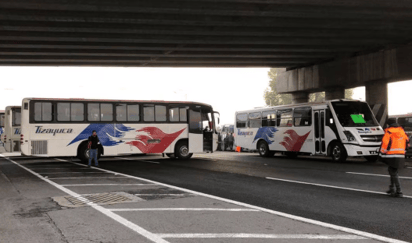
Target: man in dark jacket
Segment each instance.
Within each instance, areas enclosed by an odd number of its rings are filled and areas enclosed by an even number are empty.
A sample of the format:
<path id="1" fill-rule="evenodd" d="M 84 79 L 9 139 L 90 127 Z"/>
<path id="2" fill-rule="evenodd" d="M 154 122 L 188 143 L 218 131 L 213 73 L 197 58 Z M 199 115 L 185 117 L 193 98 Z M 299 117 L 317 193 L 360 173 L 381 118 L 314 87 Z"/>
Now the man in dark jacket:
<path id="1" fill-rule="evenodd" d="M 88 138 L 89 157 L 88 167 L 92 166 L 91 165 L 91 160 L 94 159 L 96 168 L 97 167 L 99 167 L 98 160 L 97 161 L 98 149 L 99 139 L 95 130 L 93 130 L 92 134 L 93 135 Z"/>
<path id="2" fill-rule="evenodd" d="M 387 192 L 389 195 L 396 197 L 403 197 L 403 193 L 401 192 L 401 188 L 399 179 L 398 174 L 398 170 L 403 168 L 404 163 L 405 151 L 409 140 L 402 127 L 400 127 L 396 122 L 385 129 L 385 134 L 382 139 L 382 143 L 380 151 L 380 155 L 382 159 L 382 161 L 388 165 L 388 171 L 391 179 L 391 183 Z M 396 191 L 394 190 L 396 186 Z"/>

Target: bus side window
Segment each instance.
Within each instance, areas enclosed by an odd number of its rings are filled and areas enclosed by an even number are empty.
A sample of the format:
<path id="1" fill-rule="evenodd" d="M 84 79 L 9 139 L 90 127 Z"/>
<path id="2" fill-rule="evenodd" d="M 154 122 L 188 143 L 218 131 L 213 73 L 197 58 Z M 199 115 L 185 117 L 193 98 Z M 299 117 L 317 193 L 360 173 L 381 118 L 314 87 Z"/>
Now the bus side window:
<path id="1" fill-rule="evenodd" d="M 143 109 L 143 117 L 144 121 L 154 121 L 154 105 L 148 104 L 144 104 Z"/>
<path id="2" fill-rule="evenodd" d="M 244 128 L 246 127 L 247 119 L 247 113 L 240 113 L 236 115 L 236 127 L 239 128 Z"/>
<path id="3" fill-rule="evenodd" d="M 166 106 L 162 105 L 156 105 L 155 108 L 155 120 L 158 121 L 164 121 L 168 120 L 166 118 Z"/>
<path id="4" fill-rule="evenodd" d="M 249 127 L 252 128 L 260 128 L 262 126 L 261 113 L 259 112 L 255 112 L 253 113 L 249 113 Z"/>
<path id="5" fill-rule="evenodd" d="M 118 104 L 114 105 L 116 106 L 116 121 L 127 121 L 127 105 L 125 104 Z"/>
<path id="6" fill-rule="evenodd" d="M 294 122 L 294 126 L 309 126 L 311 125 L 312 117 L 312 111 L 311 107 L 303 107 L 301 108 L 295 108 L 294 111 L 293 116 Z"/>
<path id="7" fill-rule="evenodd" d="M 127 108 L 128 117 L 128 121 L 132 121 L 137 122 L 135 121 L 140 121 L 140 106 L 138 104 L 134 104 L 132 105 L 128 105 Z"/>
<path id="8" fill-rule="evenodd" d="M 276 111 L 266 111 L 262 112 L 262 127 L 271 126 L 276 126 Z"/>
<path id="9" fill-rule="evenodd" d="M 169 121 L 172 122 L 178 122 L 179 120 L 179 108 L 177 107 L 173 107 L 175 108 L 169 108 Z"/>
<path id="10" fill-rule="evenodd" d="M 88 103 L 87 109 L 88 111 L 88 121 L 100 121 L 100 110 L 99 103 Z"/>
<path id="11" fill-rule="evenodd" d="M 291 127 L 293 124 L 293 110 L 291 109 L 286 109 L 284 110 L 278 110 L 277 115 L 277 121 L 278 127 Z"/>
<path id="12" fill-rule="evenodd" d="M 34 120 L 37 121 L 52 121 L 52 103 L 50 102 L 35 102 L 34 105 Z"/>

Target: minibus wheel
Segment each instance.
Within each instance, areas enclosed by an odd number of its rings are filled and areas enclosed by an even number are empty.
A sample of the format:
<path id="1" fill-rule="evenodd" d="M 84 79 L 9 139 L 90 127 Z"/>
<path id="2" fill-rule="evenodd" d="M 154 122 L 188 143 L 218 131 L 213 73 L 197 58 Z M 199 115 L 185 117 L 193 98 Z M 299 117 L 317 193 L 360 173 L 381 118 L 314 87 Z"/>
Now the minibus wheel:
<path id="1" fill-rule="evenodd" d="M 330 152 L 332 160 L 338 162 L 345 162 L 347 158 L 347 154 L 346 150 L 342 144 L 338 142 L 336 142 L 331 145 L 331 152 Z"/>
<path id="2" fill-rule="evenodd" d="M 259 141 L 258 145 L 258 149 L 260 156 L 265 157 L 270 157 L 274 155 L 274 154 L 275 153 L 270 151 L 267 143 L 265 142 L 267 141 Z"/>
<path id="3" fill-rule="evenodd" d="M 192 157 L 193 153 L 189 153 L 189 150 L 188 145 L 186 141 L 182 141 L 178 143 L 175 148 L 175 156 L 180 159 L 190 159 Z"/>

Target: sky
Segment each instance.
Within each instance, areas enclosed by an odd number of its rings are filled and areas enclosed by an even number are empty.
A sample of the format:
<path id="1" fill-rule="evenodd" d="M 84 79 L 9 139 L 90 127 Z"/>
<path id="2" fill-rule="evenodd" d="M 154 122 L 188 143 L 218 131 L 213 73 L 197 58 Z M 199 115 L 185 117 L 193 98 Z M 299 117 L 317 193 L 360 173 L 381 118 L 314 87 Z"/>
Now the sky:
<path id="1" fill-rule="evenodd" d="M 268 68 L 145 68 L 93 67 L 0 67 L 1 81 L 0 110 L 10 105 L 21 105 L 21 100 L 26 97 L 67 98 L 82 98 L 148 100 L 195 101 L 210 104 L 221 114 L 221 124 L 233 124 L 235 111 L 244 110 L 265 106 L 263 97 L 264 91 L 269 83 Z M 412 111 L 412 106 L 406 105 L 411 102 L 405 102 L 403 97 L 407 97 L 412 89 L 412 82 L 389 83 L 389 114 L 400 114 Z M 365 100 L 365 94 L 363 87 L 355 89 L 353 98 Z"/>

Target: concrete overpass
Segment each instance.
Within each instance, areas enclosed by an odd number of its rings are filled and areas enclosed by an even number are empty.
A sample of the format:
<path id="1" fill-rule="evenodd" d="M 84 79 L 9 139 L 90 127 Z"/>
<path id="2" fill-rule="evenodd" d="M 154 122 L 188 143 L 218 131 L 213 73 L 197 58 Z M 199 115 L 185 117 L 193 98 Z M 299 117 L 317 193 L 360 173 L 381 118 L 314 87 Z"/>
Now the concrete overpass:
<path id="1" fill-rule="evenodd" d="M 406 0 L 389 1 L 385 0 L 197 0 L 178 1 L 158 0 L 145 1 L 127 0 L 118 1 L 106 0 L 0 0 L 0 65 L 109 66 L 162 67 L 284 67 L 287 71 L 282 74 L 279 91 L 293 93 L 296 102 L 305 101 L 309 92 L 326 90 L 328 98 L 342 97 L 344 88 L 366 85 L 367 99 L 372 104 L 387 104 L 386 82 L 412 78 L 408 68 L 412 63 L 409 44 L 412 37 L 412 1 Z M 375 90 L 381 92 L 384 97 L 378 98 Z"/>

